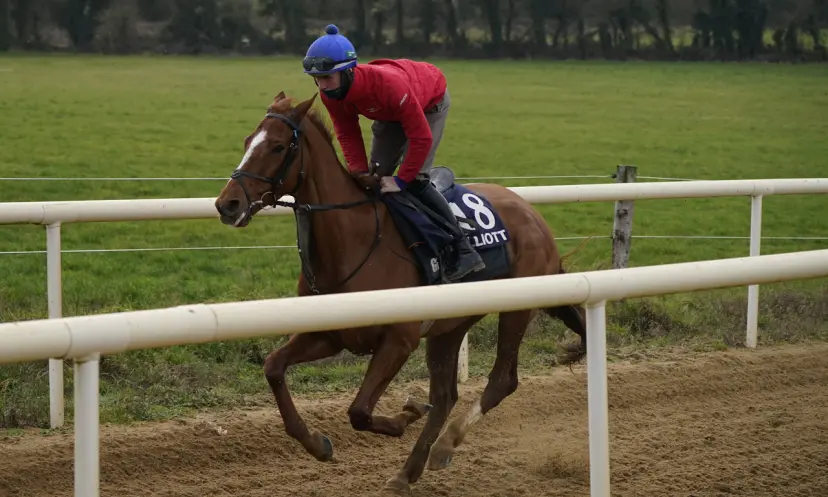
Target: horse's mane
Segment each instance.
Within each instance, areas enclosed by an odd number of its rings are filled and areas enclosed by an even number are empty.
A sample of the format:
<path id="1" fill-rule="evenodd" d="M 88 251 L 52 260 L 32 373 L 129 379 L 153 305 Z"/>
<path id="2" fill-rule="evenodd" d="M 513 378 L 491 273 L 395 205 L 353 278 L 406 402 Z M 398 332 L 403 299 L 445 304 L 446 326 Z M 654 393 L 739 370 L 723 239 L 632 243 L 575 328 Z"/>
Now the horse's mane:
<path id="1" fill-rule="evenodd" d="M 338 158 L 333 139 L 334 135 L 333 131 L 321 114 L 319 108 L 311 107 L 308 111 L 305 116 L 319 131 L 331 149 L 338 165 L 342 168 L 342 164 Z M 280 93 L 268 107 L 268 112 L 274 112 L 286 114 L 292 110 L 291 103 L 292 99 L 284 96 L 284 93 Z"/>
<path id="2" fill-rule="evenodd" d="M 321 133 L 326 139 L 329 145 L 335 150 L 333 139 L 333 131 L 325 121 L 318 108 L 312 108 L 307 112 L 306 116 L 310 122 L 314 124 Z"/>

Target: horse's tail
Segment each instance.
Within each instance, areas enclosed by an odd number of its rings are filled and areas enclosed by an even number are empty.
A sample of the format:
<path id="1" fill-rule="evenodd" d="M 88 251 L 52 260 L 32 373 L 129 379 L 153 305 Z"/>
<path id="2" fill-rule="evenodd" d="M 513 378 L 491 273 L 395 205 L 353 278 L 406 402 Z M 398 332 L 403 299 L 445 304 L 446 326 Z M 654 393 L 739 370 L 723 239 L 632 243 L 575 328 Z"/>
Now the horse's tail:
<path id="1" fill-rule="evenodd" d="M 577 247 L 568 253 L 560 257 L 560 267 L 561 265 L 560 274 L 566 273 L 563 268 L 563 264 L 564 260 L 578 252 L 583 249 L 590 240 L 594 238 L 599 235 L 590 235 L 583 240 Z"/>

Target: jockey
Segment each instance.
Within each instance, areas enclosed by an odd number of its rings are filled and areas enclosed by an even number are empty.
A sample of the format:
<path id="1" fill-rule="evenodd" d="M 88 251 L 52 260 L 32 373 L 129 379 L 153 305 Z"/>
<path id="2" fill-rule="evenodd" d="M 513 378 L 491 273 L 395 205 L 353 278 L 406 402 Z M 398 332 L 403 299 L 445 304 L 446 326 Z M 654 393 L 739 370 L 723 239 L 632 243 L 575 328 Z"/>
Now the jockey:
<path id="1" fill-rule="evenodd" d="M 373 138 L 370 161 L 379 177 L 382 193 L 409 191 L 454 227 L 454 246 L 458 254 L 457 265 L 447 269 L 447 278 L 452 281 L 485 267 L 483 260 L 473 248 L 444 197 L 430 182 L 430 174 L 436 150 L 442 138 L 450 102 L 444 74 L 431 64 L 403 59 L 382 59 L 358 65 L 356 52 L 351 42 L 339 32 L 335 25 L 327 25 L 325 34 L 311 44 L 303 61 L 304 72 L 312 76 L 321 92 L 321 99 L 330 115 L 350 173 L 366 189 L 374 180 L 370 173 L 359 121 L 360 114 L 372 120 Z M 407 152 L 397 174 L 393 176 L 404 152 Z"/>

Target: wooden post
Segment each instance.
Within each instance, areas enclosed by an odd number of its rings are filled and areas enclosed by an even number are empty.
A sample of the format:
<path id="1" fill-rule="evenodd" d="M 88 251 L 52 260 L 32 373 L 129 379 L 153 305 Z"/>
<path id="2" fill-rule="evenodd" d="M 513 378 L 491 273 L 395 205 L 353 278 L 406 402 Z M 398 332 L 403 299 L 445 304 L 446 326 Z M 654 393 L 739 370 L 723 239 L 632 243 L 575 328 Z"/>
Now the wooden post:
<path id="1" fill-rule="evenodd" d="M 615 203 L 615 212 L 612 239 L 612 265 L 613 269 L 626 268 L 628 264 L 631 246 L 631 238 L 634 204 L 634 200 L 622 200 Z M 626 165 L 617 166 L 616 183 L 634 183 L 637 176 L 637 170 L 636 166 Z"/>

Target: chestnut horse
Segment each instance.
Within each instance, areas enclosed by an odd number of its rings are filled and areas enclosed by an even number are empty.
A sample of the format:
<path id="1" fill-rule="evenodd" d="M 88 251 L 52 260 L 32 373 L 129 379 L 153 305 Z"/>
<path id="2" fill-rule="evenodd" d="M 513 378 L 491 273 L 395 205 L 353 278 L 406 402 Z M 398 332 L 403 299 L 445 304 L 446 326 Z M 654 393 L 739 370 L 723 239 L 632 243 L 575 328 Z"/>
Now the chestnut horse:
<path id="1" fill-rule="evenodd" d="M 444 469 L 474 423 L 518 388 L 518 350 L 528 324 L 537 315 L 538 309 L 499 313 L 497 355 L 485 389 L 469 411 L 456 418 L 441 432 L 458 398 L 457 369 L 459 350 L 467 331 L 484 316 L 480 315 L 426 322 L 413 322 L 292 335 L 288 342 L 267 357 L 263 371 L 272 391 L 287 433 L 319 461 L 332 461 L 333 447 L 329 439 L 317 431 L 310 431 L 296 410 L 284 379 L 288 367 L 332 356 L 345 349 L 359 355 L 373 354 L 365 377 L 348 413 L 353 428 L 400 438 L 406 427 L 427 414 L 427 421 L 409 457 L 400 471 L 386 482 L 386 490 L 405 494 L 427 466 L 431 470 Z M 312 108 L 316 95 L 294 107 L 283 92 L 276 96 L 259 125 L 244 141 L 245 155 L 215 202 L 222 223 L 239 228 L 247 225 L 255 214 L 266 205 L 288 205 L 295 209 L 298 224 L 301 216 L 313 217 L 307 235 L 299 234 L 299 250 L 304 269 L 298 283 L 298 294 L 352 292 L 418 286 L 422 284 L 420 269 L 405 255 L 409 251 L 384 202 L 376 193 L 358 186 L 338 159 L 330 131 Z M 507 248 L 511 264 L 506 278 L 515 278 L 564 273 L 556 243 L 542 216 L 526 200 L 503 186 L 488 184 L 463 185 L 489 200 L 511 235 Z M 373 414 L 379 398 L 424 337 L 426 341 L 427 363 L 430 376 L 429 405 L 410 399 L 395 416 Z M 559 319 L 580 337 L 580 344 L 572 347 L 564 361 L 570 363 L 582 359 L 586 351 L 585 320 L 581 306 L 563 306 L 542 310 Z M 294 196 L 295 203 L 276 201 L 284 195 Z"/>

